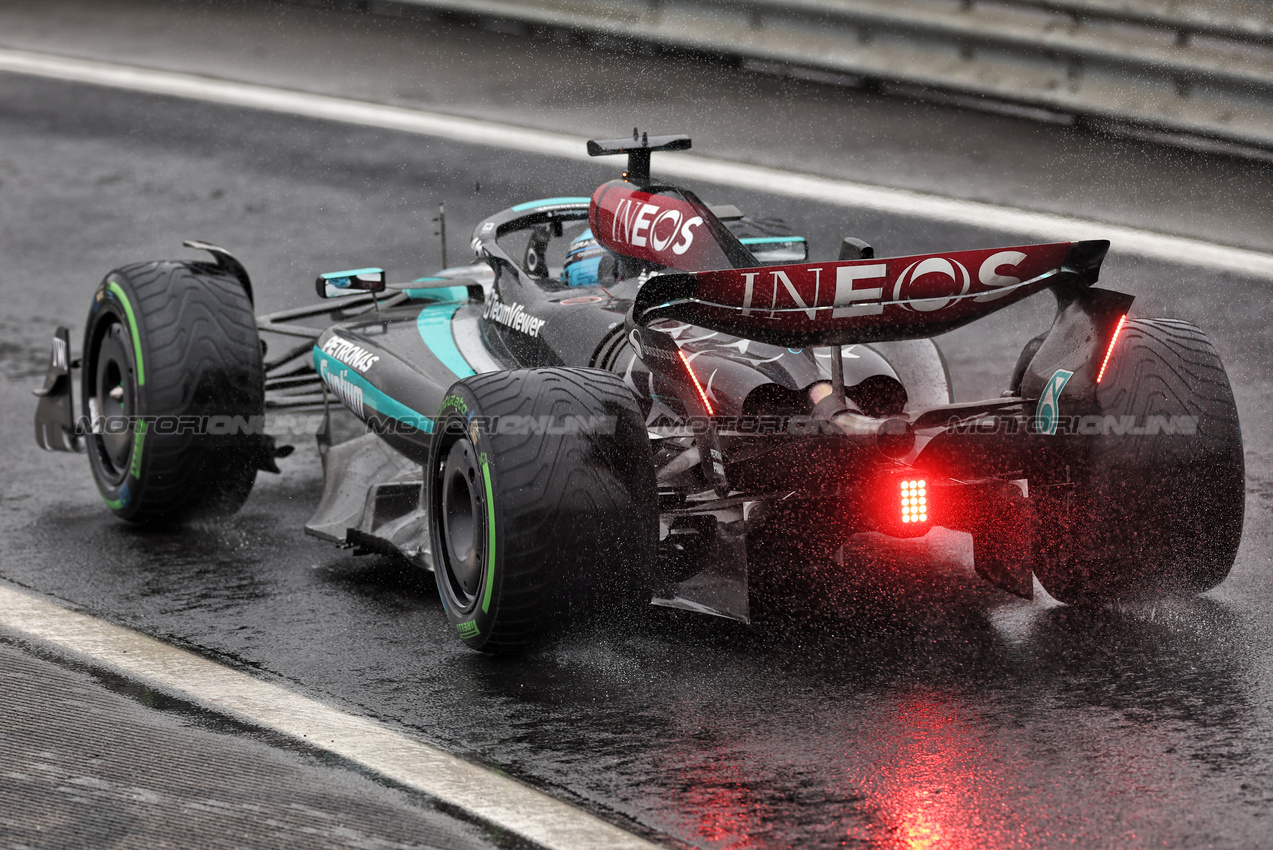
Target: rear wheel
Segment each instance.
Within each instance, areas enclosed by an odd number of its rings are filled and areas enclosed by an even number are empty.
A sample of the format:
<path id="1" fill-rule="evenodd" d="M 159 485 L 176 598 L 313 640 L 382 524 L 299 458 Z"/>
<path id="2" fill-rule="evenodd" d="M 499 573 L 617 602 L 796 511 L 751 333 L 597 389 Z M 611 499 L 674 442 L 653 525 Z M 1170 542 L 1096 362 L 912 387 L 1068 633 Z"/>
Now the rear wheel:
<path id="1" fill-rule="evenodd" d="M 261 437 L 257 435 L 264 415 L 264 375 L 261 350 L 251 304 L 240 282 L 211 263 L 160 261 L 127 266 L 109 273 L 97 289 L 86 327 L 82 375 L 83 407 L 94 427 L 87 437 L 87 451 L 97 487 L 111 511 L 125 520 L 142 523 L 172 522 L 196 515 L 224 515 L 239 509 L 252 489 Z"/>
<path id="2" fill-rule="evenodd" d="M 613 373 L 584 369 L 544 369 L 491 373 L 468 378 L 450 387 L 437 418 L 427 474 L 429 520 L 437 585 L 449 620 L 467 646 L 489 652 L 514 653 L 561 632 L 588 614 L 617 602 L 649 601 L 658 536 L 658 516 L 652 453 L 641 413 L 629 388 Z"/>
<path id="3" fill-rule="evenodd" d="M 1245 499 L 1243 450 L 1236 406 L 1220 357 L 1205 335 L 1190 323 L 1168 319 L 1127 320 L 1097 393 L 1099 416 L 1083 418 L 1078 432 L 1091 442 L 1087 465 L 1073 488 L 1058 495 L 1039 494 L 1036 575 L 1051 596 L 1068 603 L 1094 603 L 1144 595 L 1179 595 L 1201 593 L 1219 584 L 1232 568 L 1241 536 Z"/>

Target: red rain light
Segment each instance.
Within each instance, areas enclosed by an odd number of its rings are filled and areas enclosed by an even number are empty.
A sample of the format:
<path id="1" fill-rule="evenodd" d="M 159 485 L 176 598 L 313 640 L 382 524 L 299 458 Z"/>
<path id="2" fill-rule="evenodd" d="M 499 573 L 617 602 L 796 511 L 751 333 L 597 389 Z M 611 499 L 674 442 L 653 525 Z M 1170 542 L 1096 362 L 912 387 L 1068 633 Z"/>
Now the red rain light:
<path id="1" fill-rule="evenodd" d="M 1123 315 L 1119 320 L 1115 329 L 1096 379 L 1096 383 L 1100 383 L 1105 372 L 1121 330 L 1128 316 Z"/>
<path id="2" fill-rule="evenodd" d="M 690 377 L 709 416 L 714 416 L 714 410 L 703 387 L 692 368 L 686 355 L 683 350 L 678 350 L 678 355 L 683 363 Z"/>
<path id="3" fill-rule="evenodd" d="M 926 490 L 926 479 L 908 479 L 901 481 L 901 519 L 903 523 L 913 523 L 928 522 L 928 506 Z"/>

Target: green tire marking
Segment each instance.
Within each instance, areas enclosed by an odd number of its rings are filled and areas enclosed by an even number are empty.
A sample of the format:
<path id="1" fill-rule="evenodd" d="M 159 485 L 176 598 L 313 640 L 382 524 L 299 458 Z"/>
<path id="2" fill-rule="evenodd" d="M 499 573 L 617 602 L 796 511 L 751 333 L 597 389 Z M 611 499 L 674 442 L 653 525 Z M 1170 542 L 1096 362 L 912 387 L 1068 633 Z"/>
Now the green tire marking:
<path id="1" fill-rule="evenodd" d="M 488 542 L 488 558 L 486 584 L 483 595 L 482 606 L 482 613 L 488 613 L 495 575 L 496 553 L 495 549 L 496 539 L 493 492 L 487 456 L 483 453 L 479 458 L 481 463 L 487 504 Z"/>
<path id="2" fill-rule="evenodd" d="M 140 472 L 144 442 L 146 434 L 146 422 L 143 420 L 137 423 L 135 431 L 134 442 L 130 467 L 130 475 L 135 478 L 140 479 Z"/>
<path id="3" fill-rule="evenodd" d="M 470 620 L 457 624 L 456 628 L 462 638 L 468 638 L 480 636 L 480 629 L 478 625 L 475 621 Z"/>
<path id="4" fill-rule="evenodd" d="M 130 324 L 130 334 L 132 338 L 137 369 L 138 386 L 145 385 L 145 375 L 138 327 L 133 309 L 130 302 L 121 287 L 113 280 L 108 282 L 108 290 L 116 296 L 122 304 Z"/>
<path id="5" fill-rule="evenodd" d="M 94 482 L 96 485 L 99 493 L 107 507 L 116 510 L 120 509 L 124 504 L 123 500 L 118 498 L 114 499 L 109 499 L 103 490 L 101 484 L 95 480 Z"/>
<path id="6" fill-rule="evenodd" d="M 444 399 L 439 412 L 439 416 L 449 408 L 453 408 L 463 413 L 468 413 L 468 404 L 461 398 L 454 395 L 449 395 Z"/>

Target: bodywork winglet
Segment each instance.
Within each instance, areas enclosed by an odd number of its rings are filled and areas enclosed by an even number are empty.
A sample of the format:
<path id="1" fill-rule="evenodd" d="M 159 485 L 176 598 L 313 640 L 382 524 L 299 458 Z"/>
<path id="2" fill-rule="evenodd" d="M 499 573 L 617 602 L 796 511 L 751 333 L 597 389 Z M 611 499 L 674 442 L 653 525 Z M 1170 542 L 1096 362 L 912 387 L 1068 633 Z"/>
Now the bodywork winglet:
<path id="1" fill-rule="evenodd" d="M 227 250 L 212 243 L 199 240 L 184 240 L 182 246 L 205 251 L 212 255 L 221 269 L 234 276 L 241 284 L 250 302 L 254 304 L 254 296 L 250 277 L 244 265 L 232 254 Z"/>
<path id="2" fill-rule="evenodd" d="M 55 332 L 50 362 L 43 387 L 32 391 L 40 398 L 34 421 L 36 442 L 42 449 L 50 451 L 79 451 L 81 447 L 74 417 L 74 407 L 71 371 L 73 364 L 70 353 L 69 328 L 60 325 Z"/>

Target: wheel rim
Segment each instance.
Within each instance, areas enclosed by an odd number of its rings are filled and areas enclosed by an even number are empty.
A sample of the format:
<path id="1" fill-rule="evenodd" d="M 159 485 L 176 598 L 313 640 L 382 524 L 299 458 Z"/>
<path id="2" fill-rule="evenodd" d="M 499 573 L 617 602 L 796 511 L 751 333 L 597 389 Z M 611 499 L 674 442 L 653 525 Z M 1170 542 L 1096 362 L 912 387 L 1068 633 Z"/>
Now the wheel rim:
<path id="1" fill-rule="evenodd" d="M 459 439 L 449 448 L 439 482 L 441 494 L 441 535 L 445 549 L 442 560 L 447 584 L 451 594 L 464 611 L 472 608 L 477 599 L 482 577 L 482 558 L 487 531 L 484 494 L 476 454 L 472 445 L 467 439 Z"/>
<path id="2" fill-rule="evenodd" d="M 102 417 L 107 424 L 93 438 L 97 449 L 96 453 L 107 479 L 117 484 L 122 481 L 128 469 L 134 442 L 132 423 L 121 428 L 119 424 L 123 418 L 136 413 L 136 397 L 135 376 L 129 353 L 130 341 L 123 325 L 117 321 L 110 321 L 102 331 L 93 362 L 89 401 L 92 414 Z"/>

